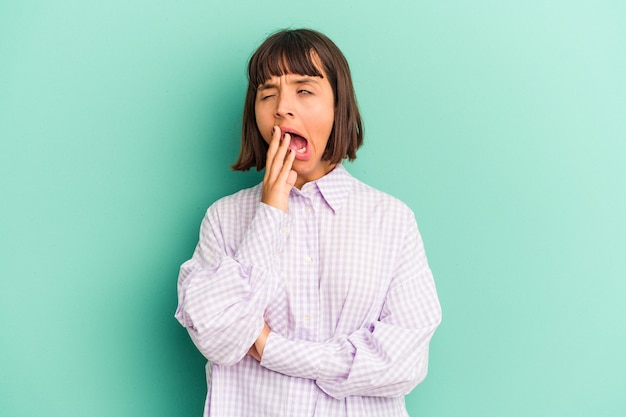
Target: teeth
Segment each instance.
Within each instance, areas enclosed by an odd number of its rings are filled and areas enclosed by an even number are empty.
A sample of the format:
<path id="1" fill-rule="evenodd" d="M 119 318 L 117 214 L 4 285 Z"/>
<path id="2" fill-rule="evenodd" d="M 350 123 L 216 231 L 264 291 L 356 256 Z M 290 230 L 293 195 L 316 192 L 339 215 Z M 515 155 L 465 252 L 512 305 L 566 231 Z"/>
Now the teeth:
<path id="1" fill-rule="evenodd" d="M 296 152 L 300 153 L 304 153 L 306 150 L 306 146 L 302 148 L 297 150 Z"/>

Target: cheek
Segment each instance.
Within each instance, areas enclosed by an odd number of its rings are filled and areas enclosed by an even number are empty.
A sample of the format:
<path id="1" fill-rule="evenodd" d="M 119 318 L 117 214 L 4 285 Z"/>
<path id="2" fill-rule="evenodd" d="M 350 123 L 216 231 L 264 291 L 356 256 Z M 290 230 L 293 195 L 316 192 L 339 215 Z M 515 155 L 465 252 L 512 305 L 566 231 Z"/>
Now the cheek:
<path id="1" fill-rule="evenodd" d="M 315 125 L 319 128 L 320 133 L 328 131 L 326 132 L 330 133 L 334 124 L 334 118 L 335 114 L 334 107 L 334 103 L 330 104 L 326 102 L 319 103 L 315 108 L 310 111 L 310 114 L 315 121 Z"/>
<path id="2" fill-rule="evenodd" d="M 325 124 L 329 135 L 334 125 L 334 109 L 330 109 L 332 110 L 327 111 L 325 115 L 325 119 L 326 123 Z"/>
<path id="3" fill-rule="evenodd" d="M 330 125 L 331 130 L 334 123 L 335 109 L 335 105 L 333 96 L 331 95 L 327 100 L 324 107 L 325 111 L 325 117 L 326 120 Z"/>
<path id="4" fill-rule="evenodd" d="M 267 142 L 268 144 L 271 138 L 271 130 L 272 126 L 268 126 L 268 124 L 265 120 L 259 113 L 255 108 L 255 119 L 257 127 L 266 143 Z"/>

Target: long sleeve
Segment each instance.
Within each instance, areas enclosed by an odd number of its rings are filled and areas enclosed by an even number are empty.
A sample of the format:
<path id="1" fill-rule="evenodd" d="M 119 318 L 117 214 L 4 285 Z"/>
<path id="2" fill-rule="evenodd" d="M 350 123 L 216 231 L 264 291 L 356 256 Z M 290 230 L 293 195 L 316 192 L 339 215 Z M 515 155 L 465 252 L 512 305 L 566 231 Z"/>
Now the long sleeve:
<path id="1" fill-rule="evenodd" d="M 430 269 L 427 264 L 420 235 L 413 219 L 394 269 L 394 275 L 378 320 L 349 334 L 335 336 L 323 343 L 289 339 L 273 331 L 268 338 L 261 365 L 267 368 L 290 376 L 313 379 L 321 389 L 331 396 L 338 399 L 353 395 L 394 397 L 406 394 L 425 378 L 428 365 L 428 349 L 431 338 L 441 319 L 441 311 Z"/>
<path id="2" fill-rule="evenodd" d="M 237 245 L 233 244 L 232 236 L 237 234 L 232 228 L 246 222 L 238 217 L 234 205 L 226 206 L 222 200 L 210 207 L 201 225 L 200 239 L 192 258 L 181 266 L 178 282 L 178 306 L 175 316 L 188 331 L 193 341 L 202 354 L 212 362 L 224 365 L 231 365 L 240 361 L 245 355 L 263 328 L 263 314 L 277 287 L 277 274 L 273 265 L 275 254 L 279 252 L 284 240 L 282 230 L 288 226 L 289 218 L 279 210 L 260 203 Z M 231 239 L 225 239 L 224 233 L 230 234 Z"/>

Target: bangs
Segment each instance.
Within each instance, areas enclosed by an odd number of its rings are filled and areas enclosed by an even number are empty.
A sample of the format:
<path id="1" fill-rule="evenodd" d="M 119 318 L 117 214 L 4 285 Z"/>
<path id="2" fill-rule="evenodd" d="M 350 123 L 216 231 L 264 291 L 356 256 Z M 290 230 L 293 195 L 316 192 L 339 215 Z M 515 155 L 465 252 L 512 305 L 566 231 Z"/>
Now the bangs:
<path id="1" fill-rule="evenodd" d="M 287 74 L 294 74 L 319 77 L 323 77 L 322 69 L 318 67 L 323 65 L 315 48 L 309 40 L 302 37 L 295 33 L 285 33 L 275 38 L 273 42 L 269 42 L 254 54 L 250 61 L 248 72 L 250 86 L 256 89 L 261 85 L 274 76 L 281 76 Z"/>

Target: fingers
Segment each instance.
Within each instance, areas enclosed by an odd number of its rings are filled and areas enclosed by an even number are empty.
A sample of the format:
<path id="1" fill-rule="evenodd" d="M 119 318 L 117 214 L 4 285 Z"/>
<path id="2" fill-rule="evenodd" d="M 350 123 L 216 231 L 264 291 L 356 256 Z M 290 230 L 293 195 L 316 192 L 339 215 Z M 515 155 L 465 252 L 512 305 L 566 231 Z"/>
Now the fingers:
<path id="1" fill-rule="evenodd" d="M 276 156 L 278 149 L 282 143 L 281 137 L 282 135 L 280 129 L 275 125 L 272 130 L 272 137 L 269 144 L 266 161 L 266 165 L 272 165 Z"/>
<path id="2" fill-rule="evenodd" d="M 284 175 L 291 169 L 295 155 L 292 157 L 288 154 L 293 153 L 289 148 L 291 137 L 287 132 L 282 139 L 279 127 L 275 127 L 271 142 L 270 143 L 266 160 L 266 175 L 270 179 L 274 180 L 279 178 L 279 176 Z"/>
<path id="3" fill-rule="evenodd" d="M 271 164 L 276 154 L 278 148 L 281 142 L 281 132 L 279 127 L 274 126 L 272 130 L 272 137 L 270 141 L 268 150 L 267 155 L 267 163 Z"/>
<path id="4" fill-rule="evenodd" d="M 279 127 L 275 126 L 272 132 L 272 138 L 270 142 L 266 158 L 266 162 L 265 173 L 263 181 L 262 202 L 280 209 L 286 212 L 288 207 L 288 196 L 297 179 L 297 173 L 292 169 L 295 158 L 295 152 L 289 148 L 291 137 L 287 132 L 281 139 L 282 134 Z"/>
<path id="5" fill-rule="evenodd" d="M 287 143 L 287 150 L 285 151 L 287 155 L 282 157 L 284 161 L 282 165 L 277 179 L 278 181 L 287 182 L 288 178 L 291 173 L 295 173 L 296 172 L 291 170 L 295 159 L 295 153 L 292 149 L 288 148 L 290 140 L 288 133 L 283 141 Z M 280 153 L 276 158 L 281 158 Z"/>

